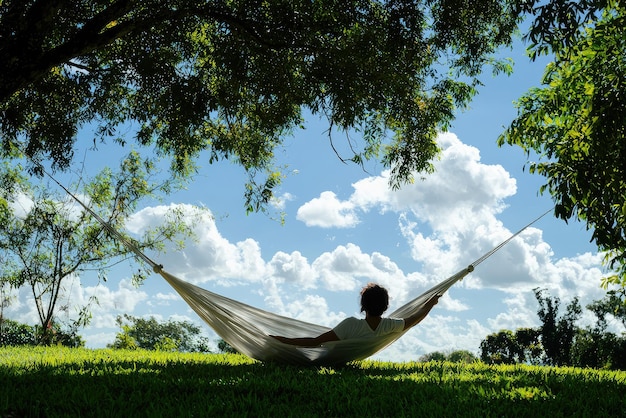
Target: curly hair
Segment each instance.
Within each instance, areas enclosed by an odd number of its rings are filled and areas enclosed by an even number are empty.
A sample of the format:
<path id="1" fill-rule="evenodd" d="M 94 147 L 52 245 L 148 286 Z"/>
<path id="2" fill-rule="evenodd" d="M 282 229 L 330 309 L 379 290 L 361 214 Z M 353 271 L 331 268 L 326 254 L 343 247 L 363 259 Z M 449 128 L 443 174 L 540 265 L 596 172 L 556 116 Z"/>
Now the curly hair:
<path id="1" fill-rule="evenodd" d="M 374 283 L 369 283 L 360 291 L 361 299 L 361 312 L 365 312 L 374 316 L 380 316 L 387 310 L 389 302 L 389 298 L 387 290 L 383 287 Z"/>

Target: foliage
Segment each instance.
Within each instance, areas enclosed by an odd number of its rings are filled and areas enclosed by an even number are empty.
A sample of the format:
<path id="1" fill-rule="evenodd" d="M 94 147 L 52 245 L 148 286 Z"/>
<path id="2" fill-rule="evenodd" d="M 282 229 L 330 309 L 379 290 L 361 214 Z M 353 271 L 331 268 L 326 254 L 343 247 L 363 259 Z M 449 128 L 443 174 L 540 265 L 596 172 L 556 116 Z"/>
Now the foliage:
<path id="1" fill-rule="evenodd" d="M 450 362 L 457 363 L 472 363 L 478 361 L 478 358 L 474 354 L 467 350 L 454 350 L 447 356 L 446 360 Z"/>
<path id="2" fill-rule="evenodd" d="M 443 361 L 467 363 L 471 363 L 478 360 L 474 354 L 466 350 L 456 350 L 447 354 L 442 352 L 437 351 L 420 356 L 421 357 L 417 360 L 421 362 L 438 361 Z"/>
<path id="3" fill-rule="evenodd" d="M 353 363 L 341 368 L 300 368 L 260 363 L 240 355 L 159 352 L 139 350 L 99 350 L 44 348 L 27 349 L 0 348 L 0 385 L 3 389 L 0 405 L 0 416 L 256 416 L 260 417 L 291 416 L 440 416 L 520 417 L 539 416 L 623 416 L 626 387 L 626 372 L 613 372 L 588 369 L 523 366 L 491 366 L 480 363 L 420 362 L 397 363 L 366 361 Z"/>
<path id="4" fill-rule="evenodd" d="M 624 116 L 626 109 L 626 9 L 621 1 L 596 1 L 590 0 L 579 2 L 547 2 L 553 4 L 567 5 L 563 13 L 553 13 L 565 21 L 569 19 L 573 28 L 565 41 L 553 27 L 539 25 L 534 29 L 535 37 L 552 33 L 554 39 L 541 42 L 540 51 L 550 50 L 556 58 L 547 67 L 540 88 L 533 88 L 517 101 L 518 115 L 498 140 L 501 145 L 505 143 L 519 146 L 529 155 L 529 171 L 543 176 L 548 180 L 539 191 L 550 193 L 556 203 L 555 215 L 565 221 L 575 218 L 585 222 L 599 250 L 606 253 L 605 264 L 618 274 L 607 278 L 606 283 L 619 283 L 626 287 L 626 165 L 626 120 Z"/>
<path id="5" fill-rule="evenodd" d="M 35 327 L 15 321 L 7 319 L 3 319 L 0 323 L 0 346 L 10 346 L 31 345 L 35 345 L 37 342 L 37 336 Z"/>
<path id="6" fill-rule="evenodd" d="M 172 320 L 162 323 L 158 321 L 153 317 L 145 319 L 125 314 L 124 316 L 118 316 L 116 321 L 123 331 L 115 336 L 115 342 L 109 345 L 110 348 L 121 349 L 141 349 L 163 351 L 202 352 L 210 352 L 208 338 L 200 336 L 201 329 L 188 321 L 176 321 Z"/>
<path id="7" fill-rule="evenodd" d="M 571 364 L 581 367 L 588 367 L 600 369 L 613 369 L 626 370 L 626 362 L 624 355 L 626 352 L 626 339 L 617 337 L 614 333 L 601 332 L 593 329 L 578 329 L 575 338 L 575 342 L 571 348 L 570 356 L 571 358 Z"/>
<path id="8" fill-rule="evenodd" d="M 567 305 L 565 314 L 559 318 L 558 315 L 560 300 L 556 297 L 552 298 L 543 296 L 543 290 L 539 289 L 534 289 L 535 295 L 539 305 L 538 315 L 542 324 L 540 328 L 541 341 L 546 357 L 546 363 L 559 366 L 571 364 L 571 351 L 576 336 L 577 330 L 575 323 L 579 318 L 582 312 L 580 305 L 576 297 Z"/>
<path id="9" fill-rule="evenodd" d="M 594 313 L 597 319 L 596 326 L 578 330 L 572 352 L 572 363 L 579 366 L 586 367 L 626 370 L 626 336 L 619 337 L 612 333 L 607 331 L 609 316 L 621 322 L 626 327 L 626 306 L 623 300 L 616 291 L 610 291 L 602 299 L 593 302 L 585 307 Z"/>
<path id="10" fill-rule="evenodd" d="M 564 315 L 559 317 L 560 298 L 556 297 L 546 297 L 543 290 L 535 289 L 535 295 L 539 303 L 538 315 L 543 325 L 537 328 L 520 328 L 515 331 L 505 330 L 489 335 L 480 344 L 482 361 L 489 364 L 526 364 L 571 366 L 618 370 L 626 370 L 626 335 L 619 336 L 608 331 L 608 315 L 624 322 L 624 303 L 615 290 L 611 291 L 602 299 L 593 302 L 585 307 L 596 315 L 597 321 L 594 327 L 579 328 L 574 324 L 583 312 L 576 299 L 570 302 Z"/>
<path id="11" fill-rule="evenodd" d="M 497 333 L 489 335 L 480 343 L 481 355 L 481 360 L 486 363 L 491 364 L 513 364 L 520 362 L 518 354 L 519 350 L 518 345 L 515 340 L 513 332 L 508 330 L 503 330 Z"/>
<path id="12" fill-rule="evenodd" d="M 509 330 L 504 330 L 487 336 L 480 344 L 481 356 L 481 360 L 488 364 L 541 364 L 544 351 L 539 338 L 540 331 L 530 328 L 521 328 L 513 332 Z"/>
<path id="13" fill-rule="evenodd" d="M 622 326 L 626 327 L 626 289 L 621 289 L 620 291 L 612 290 L 607 292 L 603 299 L 595 301 L 585 307 L 594 313 L 598 320 L 598 326 L 602 332 L 607 328 L 607 315 L 611 315 L 615 319 L 621 322 Z"/>
<path id="14" fill-rule="evenodd" d="M 617 3 L 613 0 L 580 0 L 574 1 L 552 0 L 545 1 L 539 0 L 527 0 L 517 4 L 524 13 L 534 16 L 530 23 L 530 27 L 524 38 L 530 43 L 529 52 L 532 59 L 540 55 L 546 55 L 552 53 L 560 54 L 572 47 L 583 35 L 581 28 L 597 19 L 598 15 L 602 10 L 612 8 Z"/>
<path id="15" fill-rule="evenodd" d="M 191 230 L 179 211 L 171 210 L 166 221 L 162 225 L 147 231 L 138 241 L 121 232 L 127 219 L 137 208 L 140 201 L 148 197 L 154 197 L 159 193 L 167 193 L 176 183 L 175 179 L 155 182 L 156 169 L 154 160 L 140 158 L 137 153 L 132 152 L 122 161 L 118 173 L 106 168 L 91 180 L 85 179 L 73 193 L 80 195 L 104 222 L 100 222 L 65 194 L 43 182 L 29 183 L 20 165 L 3 164 L 0 174 L 0 216 L 4 221 L 0 226 L 0 248 L 4 261 L 0 269 L 0 283 L 4 288 L 7 283 L 13 288 L 28 287 L 33 296 L 40 322 L 42 342 L 53 337 L 51 333 L 57 326 L 54 318 L 60 310 L 69 311 L 69 300 L 65 302 L 67 282 L 91 269 L 97 270 L 100 280 L 106 281 L 107 269 L 115 263 L 133 257 L 133 252 L 122 241 L 130 243 L 140 250 L 161 250 L 165 242 L 181 236 L 191 236 Z M 69 327 L 75 331 L 90 321 L 90 309 L 88 305 L 77 307 L 77 317 Z M 135 274 L 135 281 L 140 282 L 149 272 L 139 268 Z M 121 234 L 121 239 L 110 232 L 110 227 Z M 97 303 L 96 299 L 88 303 Z"/>
<path id="16" fill-rule="evenodd" d="M 340 158 L 360 163 L 378 157 L 392 170 L 392 185 L 412 180 L 413 172 L 432 170 L 430 162 L 438 150 L 434 141 L 437 131 L 448 127 L 456 108 L 467 106 L 480 83 L 478 76 L 486 65 L 496 72 L 510 72 L 510 63 L 493 58 L 501 45 L 510 45 L 521 12 L 517 0 L 460 1 L 456 0 L 304 1 L 219 0 L 67 1 L 4 0 L 0 5 L 0 142 L 5 155 L 14 155 L 16 144 L 31 157 L 51 160 L 58 169 L 70 165 L 77 132 L 86 125 L 96 125 L 94 142 L 107 141 L 124 145 L 132 140 L 126 134 L 134 130 L 134 141 L 171 157 L 174 170 L 184 175 L 193 172 L 195 158 L 205 150 L 211 162 L 226 158 L 241 165 L 251 178 L 246 193 L 248 210 L 260 210 L 281 178 L 273 164 L 275 149 L 302 123 L 304 111 L 327 119 L 330 132 L 344 131 L 349 154 Z M 349 130 L 363 135 L 358 141 L 348 135 Z"/>
<path id="17" fill-rule="evenodd" d="M 83 347 L 85 343 L 83 339 L 72 329 L 62 329 L 57 323 L 52 328 L 44 330 L 39 326 L 33 326 L 6 319 L 0 320 L 0 346 L 30 346 L 43 343 L 50 345 L 59 345 L 69 347 Z"/>
<path id="18" fill-rule="evenodd" d="M 218 349 L 220 353 L 232 354 L 236 354 L 239 352 L 224 340 L 219 338 L 218 343 Z"/>
<path id="19" fill-rule="evenodd" d="M 445 353 L 439 351 L 435 351 L 435 352 L 425 354 L 421 356 L 418 360 L 422 362 L 433 361 L 445 361 L 446 357 Z"/>

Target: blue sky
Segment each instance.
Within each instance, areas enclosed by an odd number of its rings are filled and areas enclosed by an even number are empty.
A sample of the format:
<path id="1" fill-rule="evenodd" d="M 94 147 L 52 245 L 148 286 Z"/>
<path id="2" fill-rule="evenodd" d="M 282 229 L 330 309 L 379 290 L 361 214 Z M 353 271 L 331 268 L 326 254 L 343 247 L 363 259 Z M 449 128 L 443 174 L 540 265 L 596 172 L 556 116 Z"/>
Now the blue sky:
<path id="1" fill-rule="evenodd" d="M 469 109 L 459 114 L 450 131 L 438 137 L 443 151 L 435 173 L 393 192 L 387 186 L 387 174 L 379 164 L 368 163 L 365 170 L 339 160 L 330 146 L 325 121 L 309 117 L 305 130 L 296 132 L 277 153 L 279 163 L 286 165 L 287 178 L 277 192 L 277 208 L 286 214 L 284 225 L 265 214 L 245 214 L 243 202 L 245 176 L 239 167 L 225 162 L 210 166 L 201 160 L 201 170 L 186 190 L 176 193 L 162 203 L 151 203 L 135 214 L 127 226 L 130 232 L 139 233 L 147 226 L 160 224 L 167 209 L 176 206 L 193 213 L 196 205 L 209 209 L 194 225 L 199 241 L 189 242 L 183 252 L 171 248 L 163 254 L 149 254 L 172 274 L 208 289 L 273 312 L 332 327 L 346 316 L 359 316 L 358 290 L 370 280 L 387 286 L 393 299 L 390 311 L 476 259 L 554 205 L 548 196 L 537 195 L 543 179 L 522 170 L 527 159 L 519 148 L 496 146 L 496 137 L 515 115 L 513 101 L 539 81 L 546 61 L 530 63 L 519 46 L 509 54 L 516 62 L 513 76 L 484 77 L 484 86 Z M 468 350 L 478 354 L 480 342 L 491 332 L 539 325 L 533 288 L 542 287 L 565 304 L 578 295 L 583 305 L 604 295 L 599 282 L 604 273 L 598 255 L 583 224 L 562 222 L 549 214 L 455 285 L 422 323 L 375 357 L 384 360 L 410 360 L 434 351 Z M 67 320 L 92 294 L 98 297 L 91 325 L 82 332 L 88 347 L 103 347 L 115 339 L 115 316 L 124 314 L 190 321 L 202 325 L 199 319 L 159 275 L 152 275 L 139 289 L 130 285 L 130 265 L 121 265 L 110 271 L 108 283 L 97 285 L 94 276 L 74 277 L 67 284 L 64 297 L 69 309 L 59 317 Z M 16 292 L 16 301 L 4 311 L 7 317 L 35 325 L 37 317 L 28 291 Z M 124 153 L 117 147 L 103 147 L 96 153 L 87 153 L 87 166 L 93 168 L 105 163 L 116 166 Z M 201 327 L 214 342 L 218 338 L 206 325 Z M 82 145 L 92 142 L 86 131 L 78 142 Z M 336 133 L 333 139 L 340 149 L 345 138 Z M 580 325 L 594 321 L 587 312 Z"/>

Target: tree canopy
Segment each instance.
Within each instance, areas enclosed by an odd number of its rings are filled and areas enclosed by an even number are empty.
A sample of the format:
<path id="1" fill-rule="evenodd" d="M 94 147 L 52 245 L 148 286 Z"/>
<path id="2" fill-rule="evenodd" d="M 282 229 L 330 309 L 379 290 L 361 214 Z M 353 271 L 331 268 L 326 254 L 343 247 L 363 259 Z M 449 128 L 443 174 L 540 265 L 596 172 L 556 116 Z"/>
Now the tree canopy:
<path id="1" fill-rule="evenodd" d="M 412 180 L 412 173 L 431 170 L 430 162 L 438 150 L 434 136 L 452 120 L 455 108 L 467 105 L 475 92 L 483 66 L 492 65 L 495 71 L 508 71 L 508 62 L 496 62 L 492 56 L 501 45 L 509 45 L 521 12 L 515 0 L 362 1 L 328 0 L 303 1 L 211 0 L 5 0 L 0 3 L 0 148 L 7 156 L 16 153 L 15 145 L 32 157 L 50 159 L 58 169 L 69 165 L 78 130 L 90 123 L 98 126 L 92 140 L 125 143 L 133 141 L 171 157 L 175 173 L 189 173 L 199 152 L 208 150 L 210 162 L 225 158 L 240 163 L 250 176 L 246 194 L 248 211 L 258 209 L 271 197 L 271 191 L 280 179 L 273 167 L 274 149 L 301 124 L 304 111 L 327 118 L 330 128 L 341 131 L 358 130 L 364 139 L 357 144 L 346 138 L 354 153 L 341 158 L 359 163 L 370 158 L 379 158 L 392 169 L 392 185 Z M 126 136 L 129 125 L 136 129 L 133 139 Z"/>
<path id="2" fill-rule="evenodd" d="M 517 102 L 518 116 L 500 138 L 498 142 L 518 145 L 528 153 L 530 172 L 546 176 L 547 182 L 540 191 L 549 191 L 556 203 L 555 215 L 567 221 L 573 217 L 584 221 L 593 232 L 592 239 L 601 251 L 606 251 L 606 263 L 619 274 L 608 280 L 626 285 L 626 117 L 626 9 L 617 1 L 585 1 L 573 8 L 568 16 L 585 18 L 568 37 L 536 46 L 535 53 L 550 51 L 554 54 L 554 61 L 547 67 L 541 87 L 532 89 Z M 539 28 L 536 33 L 548 30 Z"/>
<path id="3" fill-rule="evenodd" d="M 56 169 L 70 165 L 78 131 L 88 126 L 94 129 L 93 142 L 137 143 L 171 159 L 174 173 L 190 175 L 201 152 L 206 151 L 209 162 L 227 159 L 241 165 L 250 177 L 245 189 L 247 211 L 262 210 L 282 176 L 274 166 L 274 152 L 302 123 L 305 112 L 328 119 L 329 132 L 343 132 L 351 154 L 339 157 L 362 165 L 367 159 L 380 159 L 391 171 L 390 181 L 393 188 L 413 179 L 415 173 L 432 171 L 431 160 L 437 155 L 436 133 L 447 128 L 457 109 L 468 105 L 480 84 L 480 73 L 489 65 L 496 72 L 511 71 L 507 62 L 494 59 L 500 47 L 510 45 L 521 21 L 529 16 L 528 40 L 531 57 L 552 53 L 556 59 L 546 72 L 543 88 L 534 89 L 519 100 L 519 114 L 499 142 L 518 145 L 540 160 L 530 162 L 530 170 L 548 177 L 545 187 L 556 200 L 556 215 L 566 220 L 575 216 L 587 223 L 600 250 L 607 251 L 607 261 L 621 273 L 621 284 L 626 285 L 626 206 L 624 154 L 625 24 L 624 6 L 617 0 L 339 0 L 141 0 L 3 0 L 0 4 L 0 151 L 5 158 L 25 153 L 32 158 L 50 160 Z"/>

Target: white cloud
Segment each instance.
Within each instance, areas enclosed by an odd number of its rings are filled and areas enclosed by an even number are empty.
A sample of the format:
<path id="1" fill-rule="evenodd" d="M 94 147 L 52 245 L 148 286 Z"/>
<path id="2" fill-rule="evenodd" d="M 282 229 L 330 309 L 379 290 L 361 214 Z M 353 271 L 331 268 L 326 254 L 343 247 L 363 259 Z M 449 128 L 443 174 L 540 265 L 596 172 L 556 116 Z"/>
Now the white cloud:
<path id="1" fill-rule="evenodd" d="M 305 295 L 303 299 L 299 300 L 294 300 L 286 305 L 283 314 L 303 321 L 325 326 L 332 327 L 347 316 L 345 313 L 341 312 L 335 313 L 330 310 L 326 300 L 322 297 L 318 295 Z"/>
<path id="2" fill-rule="evenodd" d="M 16 217 L 21 218 L 25 217 L 32 209 L 34 205 L 34 203 L 31 197 L 23 193 L 18 193 L 13 200 L 9 202 L 10 209 L 14 212 Z"/>
<path id="3" fill-rule="evenodd" d="M 319 198 L 315 198 L 301 206 L 298 210 L 296 218 L 304 223 L 308 226 L 316 226 L 326 228 L 336 227 L 341 228 L 348 228 L 353 227 L 359 223 L 359 219 L 354 210 L 354 205 L 351 201 L 341 202 L 333 192 L 326 191 L 321 193 Z"/>
<path id="4" fill-rule="evenodd" d="M 354 192 L 346 201 L 341 201 L 333 192 L 322 192 L 319 197 L 304 204 L 298 211 L 298 219 L 304 221 L 308 226 L 337 227 L 354 226 L 357 211 L 365 212 L 374 207 L 379 207 L 381 211 L 411 212 L 419 220 L 431 224 L 435 229 L 443 231 L 473 231 L 477 226 L 484 225 L 484 218 L 500 212 L 505 206 L 503 200 L 515 194 L 516 190 L 516 181 L 499 165 L 487 165 L 480 163 L 479 151 L 474 147 L 464 144 L 452 132 L 439 135 L 438 142 L 442 150 L 440 159 L 435 162 L 436 172 L 396 190 L 389 189 L 389 171 L 360 180 L 353 184 Z"/>
<path id="5" fill-rule="evenodd" d="M 316 275 L 306 258 L 299 251 L 295 251 L 289 254 L 279 251 L 272 258 L 269 263 L 271 270 L 270 275 L 275 278 L 281 281 L 298 285 L 305 289 L 316 287 Z"/>
<path id="6" fill-rule="evenodd" d="M 162 224 L 170 210 L 181 210 L 193 229 L 196 239 L 188 241 L 184 250 L 179 250 L 171 247 L 160 256 L 160 260 L 168 270 L 177 272 L 178 276 L 192 283 L 205 283 L 211 281 L 217 281 L 222 284 L 237 284 L 241 282 L 257 282 L 265 273 L 266 265 L 261 256 L 260 249 L 258 242 L 249 238 L 234 244 L 222 236 L 217 227 L 210 211 L 204 209 L 200 210 L 192 205 L 181 204 L 177 205 L 150 207 L 142 210 L 134 215 L 128 225 L 129 230 L 135 233 L 140 233 L 152 226 Z"/>
<path id="7" fill-rule="evenodd" d="M 60 191 L 49 191 L 49 196 L 57 198 L 57 208 L 63 211 L 67 219 L 76 221 L 85 210 L 81 204 L 74 198 Z M 27 216 L 35 206 L 35 201 L 33 200 L 33 196 L 19 191 L 9 203 L 9 207 L 17 218 L 23 218 Z M 76 198 L 81 200 L 85 205 L 89 206 L 90 201 L 87 196 L 79 193 L 75 193 Z"/>
<path id="8" fill-rule="evenodd" d="M 171 301 L 175 301 L 179 299 L 179 296 L 174 293 L 157 293 L 154 298 L 159 301 L 166 303 L 168 303 Z"/>
<path id="9" fill-rule="evenodd" d="M 295 196 L 292 194 L 287 192 L 282 194 L 278 196 L 273 197 L 270 201 L 270 203 L 275 209 L 280 210 L 284 210 L 286 206 L 286 203 L 295 199 Z"/>
<path id="10" fill-rule="evenodd" d="M 318 275 L 324 289 L 335 291 L 352 291 L 369 282 L 376 282 L 388 287 L 396 286 L 396 294 L 403 295 L 405 290 L 401 284 L 405 281 L 405 274 L 386 256 L 377 252 L 370 254 L 363 253 L 359 247 L 353 244 L 349 244 L 345 246 L 338 246 L 331 252 L 322 253 L 312 264 L 312 268 Z"/>

